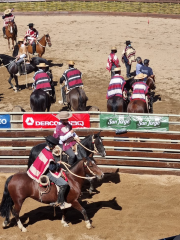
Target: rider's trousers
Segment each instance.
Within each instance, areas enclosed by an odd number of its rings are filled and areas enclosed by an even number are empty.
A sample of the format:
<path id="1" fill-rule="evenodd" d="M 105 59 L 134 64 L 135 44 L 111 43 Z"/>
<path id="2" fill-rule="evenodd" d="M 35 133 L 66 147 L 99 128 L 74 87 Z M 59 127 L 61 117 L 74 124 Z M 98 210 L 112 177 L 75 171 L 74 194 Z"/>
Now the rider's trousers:
<path id="1" fill-rule="evenodd" d="M 64 185 L 68 185 L 68 183 L 61 177 L 57 178 L 53 176 L 49 171 L 46 175 L 49 177 L 50 181 L 51 181 L 57 185 L 60 186 Z"/>
<path id="2" fill-rule="evenodd" d="M 71 166 L 75 163 L 76 159 L 76 156 L 72 149 L 72 148 L 67 149 L 69 150 L 63 151 L 69 156 L 68 161 L 70 166 L 71 164 Z M 59 146 L 62 148 L 62 145 Z"/>

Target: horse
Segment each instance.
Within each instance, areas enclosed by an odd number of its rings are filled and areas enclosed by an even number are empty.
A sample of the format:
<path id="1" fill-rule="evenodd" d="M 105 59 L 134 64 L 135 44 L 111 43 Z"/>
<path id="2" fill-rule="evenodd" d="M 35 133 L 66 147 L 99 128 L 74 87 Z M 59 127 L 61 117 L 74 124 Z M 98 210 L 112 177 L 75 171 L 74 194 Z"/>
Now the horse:
<path id="1" fill-rule="evenodd" d="M 100 136 L 100 131 L 99 133 L 85 137 L 80 143 L 84 146 L 86 147 L 86 149 L 84 148 L 79 144 L 78 143 L 77 149 L 78 155 L 76 155 L 77 160 L 81 160 L 82 158 L 86 158 L 92 153 L 90 152 L 95 150 L 103 157 L 107 156 L 106 155 L 105 149 L 103 145 L 102 140 Z M 28 170 L 39 154 L 45 147 L 47 145 L 45 141 L 44 143 L 41 143 L 35 146 L 31 149 L 28 161 L 28 168 L 27 168 Z M 89 191 L 91 194 L 94 189 L 92 181 L 90 181 L 90 187 Z M 56 162 L 60 161 L 60 156 L 53 155 Z"/>
<path id="2" fill-rule="evenodd" d="M 38 56 L 41 57 L 42 57 L 42 56 L 45 52 L 45 48 L 48 43 L 48 46 L 51 47 L 52 45 L 50 37 L 50 35 L 48 34 L 45 35 L 42 36 L 44 37 L 41 37 L 38 41 L 37 39 L 36 48 L 36 53 L 38 53 Z M 28 45 L 28 52 L 32 54 L 33 52 L 32 46 L 30 45 Z"/>
<path id="3" fill-rule="evenodd" d="M 11 21 L 7 24 L 9 25 L 5 28 L 6 37 L 8 41 L 8 47 L 10 51 L 10 37 L 12 40 L 12 47 L 13 45 L 12 49 L 14 49 L 14 41 L 16 41 L 16 33 L 14 27 L 14 23 L 15 22 Z"/>
<path id="4" fill-rule="evenodd" d="M 30 98 L 30 106 L 33 112 L 45 112 L 47 108 L 47 112 L 51 111 L 50 110 L 51 102 L 50 95 L 41 89 L 39 89 L 35 90 L 35 91 L 31 93 Z"/>
<path id="5" fill-rule="evenodd" d="M 127 112 L 132 113 L 149 113 L 149 110 L 146 102 L 143 101 L 138 99 L 134 99 L 136 100 L 130 101 L 130 103 L 128 105 Z M 154 80 L 150 77 L 148 77 L 146 83 L 149 87 L 149 90 L 155 90 L 156 88 L 156 86 Z M 150 99 L 152 105 L 153 103 L 153 99 L 151 95 L 151 91 L 150 94 Z"/>
<path id="6" fill-rule="evenodd" d="M 0 65 L 2 65 L 2 64 L 6 67 L 8 72 L 9 72 L 10 76 L 8 81 L 11 87 L 15 89 L 15 90 L 19 90 L 18 77 L 16 75 L 18 72 L 18 70 L 16 62 L 15 63 L 16 59 L 17 58 L 9 56 L 4 54 L 0 54 Z M 30 62 L 30 64 L 25 64 L 27 65 L 22 64 L 21 66 L 22 68 L 22 72 L 24 72 L 24 74 L 28 74 L 34 72 L 32 71 L 37 71 L 38 69 L 37 65 L 40 63 L 44 63 L 48 65 L 48 61 L 45 59 L 38 57 L 33 57 Z M 16 85 L 15 88 L 11 82 L 14 77 Z"/>
<path id="7" fill-rule="evenodd" d="M 107 100 L 107 112 L 127 112 L 127 106 L 128 102 L 123 99 L 122 97 L 114 95 L 115 96 L 113 96 Z"/>
<path id="8" fill-rule="evenodd" d="M 71 110 L 72 107 L 74 111 L 86 111 L 86 103 L 88 99 L 85 93 L 84 89 L 77 87 L 71 90 L 70 91 L 67 95 L 68 108 Z"/>
<path id="9" fill-rule="evenodd" d="M 39 193 L 42 191 L 46 191 L 47 189 L 43 187 L 41 188 L 38 183 L 29 177 L 26 172 L 17 173 L 9 177 L 6 181 L 3 196 L 0 207 L 0 215 L 6 219 L 3 223 L 3 229 L 10 223 L 10 213 L 12 212 L 16 220 L 18 226 L 22 232 L 26 232 L 27 230 L 23 225 L 20 220 L 19 215 L 22 205 L 25 199 L 29 197 L 42 203 L 49 204 L 57 201 L 57 189 L 55 185 L 50 185 L 49 191 L 42 195 Z M 91 175 L 95 176 L 99 179 L 102 179 L 104 174 L 99 168 L 94 161 L 90 159 L 86 160 L 87 159 L 82 159 L 73 165 L 70 170 L 73 173 L 68 172 L 66 173 L 68 180 L 69 186 L 70 186 L 69 190 L 66 194 L 66 202 L 71 203 L 73 208 L 81 212 L 84 217 L 85 223 L 87 228 L 90 229 L 92 226 L 88 217 L 85 209 L 79 203 L 78 199 L 81 193 L 81 189 L 84 182 L 85 175 L 93 176 Z M 61 222 L 64 227 L 68 227 L 69 226 L 65 218 L 65 212 L 66 211 L 62 210 L 62 218 Z"/>

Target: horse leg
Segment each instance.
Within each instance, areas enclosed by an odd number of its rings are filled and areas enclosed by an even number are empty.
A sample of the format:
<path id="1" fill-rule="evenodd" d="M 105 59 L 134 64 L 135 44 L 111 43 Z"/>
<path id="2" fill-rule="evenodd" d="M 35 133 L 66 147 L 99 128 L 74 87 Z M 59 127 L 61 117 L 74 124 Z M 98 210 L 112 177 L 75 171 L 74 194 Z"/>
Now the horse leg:
<path id="1" fill-rule="evenodd" d="M 89 182 L 90 183 L 89 194 L 92 194 L 94 190 L 93 181 L 93 179 L 90 179 Z"/>
<path id="2" fill-rule="evenodd" d="M 78 201 L 79 200 L 74 200 L 76 201 L 72 202 L 72 207 L 81 212 L 84 217 L 85 222 L 87 229 L 91 229 L 92 227 L 92 226 L 88 217 L 86 211 L 80 204 Z"/>
<path id="3" fill-rule="evenodd" d="M 8 81 L 12 88 L 14 87 L 12 83 L 11 82 L 12 78 L 13 80 L 13 75 L 11 74 L 8 80 Z"/>
<path id="4" fill-rule="evenodd" d="M 61 224 L 65 227 L 69 227 L 68 223 L 65 221 L 65 219 L 66 209 L 63 209 L 62 211 L 62 215 Z"/>
<path id="5" fill-rule="evenodd" d="M 15 202 L 17 203 L 14 203 L 14 207 L 12 211 L 12 213 L 14 216 L 16 220 L 17 224 L 19 228 L 22 232 L 27 232 L 27 230 L 23 225 L 20 220 L 19 215 L 19 213 L 21 209 L 22 205 L 24 201 L 23 199 L 17 199 L 20 200 Z"/>
<path id="6" fill-rule="evenodd" d="M 14 48 L 14 39 L 12 37 L 12 51 Z"/>

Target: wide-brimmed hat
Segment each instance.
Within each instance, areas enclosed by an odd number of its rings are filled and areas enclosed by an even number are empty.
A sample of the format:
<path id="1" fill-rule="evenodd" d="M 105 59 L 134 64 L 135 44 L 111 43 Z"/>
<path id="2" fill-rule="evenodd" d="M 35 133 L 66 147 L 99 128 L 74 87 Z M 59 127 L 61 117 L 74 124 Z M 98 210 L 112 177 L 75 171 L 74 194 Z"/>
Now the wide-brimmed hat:
<path id="1" fill-rule="evenodd" d="M 129 40 L 128 40 L 124 43 L 127 45 L 131 44 L 132 42 Z"/>
<path id="2" fill-rule="evenodd" d="M 75 65 L 75 62 L 71 60 L 71 61 L 68 62 L 69 65 Z"/>
<path id="3" fill-rule="evenodd" d="M 21 42 L 19 41 L 23 42 L 24 40 L 24 38 L 19 38 L 18 41 Z"/>
<path id="4" fill-rule="evenodd" d="M 116 67 L 115 69 L 114 67 L 114 70 L 111 70 L 115 72 L 117 71 L 121 71 L 121 68 L 120 67 Z"/>
<path id="5" fill-rule="evenodd" d="M 111 50 L 116 50 L 117 52 L 117 47 L 113 46 L 112 45 Z"/>
<path id="6" fill-rule="evenodd" d="M 148 76 L 145 74 L 141 73 L 137 75 L 133 78 L 136 79 L 140 80 L 146 78 Z"/>
<path id="7" fill-rule="evenodd" d="M 29 23 L 27 26 L 32 27 L 35 25 L 33 23 Z"/>
<path id="8" fill-rule="evenodd" d="M 4 15 L 9 15 L 7 14 L 11 13 L 11 9 L 8 9 L 4 11 Z"/>
<path id="9" fill-rule="evenodd" d="M 35 65 L 40 68 L 41 67 L 47 67 L 50 66 L 45 64 L 45 63 L 40 63 L 39 65 Z"/>
<path id="10" fill-rule="evenodd" d="M 59 144 L 59 140 L 58 139 L 53 137 L 53 136 L 50 135 L 45 138 L 46 140 L 47 141 L 54 145 L 58 145 Z"/>
<path id="11" fill-rule="evenodd" d="M 72 113 L 70 113 L 67 111 L 62 111 L 60 112 L 55 116 L 59 119 L 62 120 L 70 119 L 68 118 L 72 117 Z"/>

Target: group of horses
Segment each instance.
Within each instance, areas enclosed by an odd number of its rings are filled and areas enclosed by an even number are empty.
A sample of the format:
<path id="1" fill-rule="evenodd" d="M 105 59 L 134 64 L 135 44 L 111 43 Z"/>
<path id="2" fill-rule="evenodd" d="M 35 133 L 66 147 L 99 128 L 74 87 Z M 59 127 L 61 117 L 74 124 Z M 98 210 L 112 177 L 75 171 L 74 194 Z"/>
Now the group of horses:
<path id="1" fill-rule="evenodd" d="M 124 97 L 115 96 L 115 95 L 108 99 L 107 102 L 107 112 L 120 112 L 139 113 L 149 113 L 149 107 L 147 103 L 139 99 L 130 101 L 130 94 L 128 94 L 127 97 L 127 99 L 122 98 Z M 126 81 L 125 87 L 128 93 L 133 90 L 132 86 L 137 80 L 133 79 L 135 78 L 131 78 Z M 155 80 L 150 77 L 148 77 L 146 83 L 149 88 L 149 94 L 151 90 L 155 90 L 156 89 Z"/>
<path id="2" fill-rule="evenodd" d="M 23 225 L 20 220 L 19 215 L 22 205 L 26 198 L 30 197 L 42 203 L 49 204 L 57 201 L 57 189 L 55 185 L 50 185 L 48 192 L 46 187 L 42 187 L 35 181 L 28 176 L 26 172 L 21 173 L 17 173 L 9 177 L 6 181 L 2 200 L 0 206 L 0 216 L 4 217 L 3 228 L 7 227 L 10 222 L 10 217 L 11 211 L 15 218 L 18 226 L 22 232 L 26 232 L 27 230 Z M 103 157 L 106 155 L 102 140 L 99 133 L 93 135 L 89 135 L 80 142 L 84 147 L 78 144 L 78 151 L 77 160 L 71 168 L 65 172 L 68 179 L 69 188 L 66 194 L 66 201 L 72 204 L 72 207 L 76 209 L 81 212 L 84 217 L 85 223 L 87 228 L 89 229 L 92 227 L 87 215 L 86 210 L 80 205 L 79 200 L 81 193 L 81 189 L 84 183 L 85 179 L 94 178 L 102 179 L 104 174 L 103 173 L 96 164 L 92 155 L 90 158 L 91 151 L 96 151 Z M 42 143 L 32 148 L 29 158 L 27 171 L 31 165 L 35 160 L 41 151 L 46 145 L 46 143 Z M 66 222 L 65 215 L 66 211 L 62 209 L 62 218 L 61 222 L 64 227 L 68 227 L 68 223 Z M 60 160 L 59 157 L 55 156 L 55 160 L 56 162 Z M 40 192 L 45 192 L 45 194 L 41 195 Z"/>

